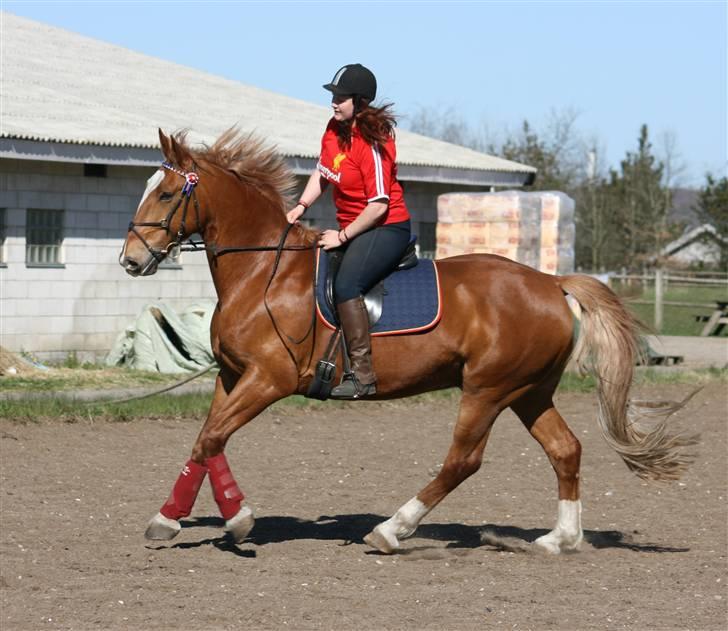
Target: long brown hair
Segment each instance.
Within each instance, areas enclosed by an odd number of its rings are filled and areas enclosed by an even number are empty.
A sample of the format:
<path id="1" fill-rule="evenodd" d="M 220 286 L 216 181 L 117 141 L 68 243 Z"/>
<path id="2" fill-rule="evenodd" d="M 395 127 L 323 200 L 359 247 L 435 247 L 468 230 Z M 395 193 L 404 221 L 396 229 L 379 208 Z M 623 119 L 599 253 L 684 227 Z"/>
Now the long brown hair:
<path id="1" fill-rule="evenodd" d="M 339 122 L 337 130 L 339 145 L 342 150 L 351 146 L 351 134 L 354 123 L 365 141 L 371 145 L 384 145 L 390 138 L 395 136 L 394 128 L 398 125 L 393 110 L 393 103 L 386 103 L 379 107 L 371 106 L 367 100 L 360 97 L 354 97 L 355 114 L 349 121 Z"/>

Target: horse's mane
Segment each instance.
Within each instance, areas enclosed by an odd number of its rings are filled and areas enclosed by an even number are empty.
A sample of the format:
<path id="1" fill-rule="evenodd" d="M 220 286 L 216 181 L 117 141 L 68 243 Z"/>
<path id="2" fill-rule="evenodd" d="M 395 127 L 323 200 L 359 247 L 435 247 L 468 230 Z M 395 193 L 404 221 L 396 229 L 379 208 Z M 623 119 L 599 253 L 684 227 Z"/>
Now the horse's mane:
<path id="1" fill-rule="evenodd" d="M 173 137 L 177 144 L 177 164 L 187 160 L 211 164 L 234 174 L 243 182 L 255 188 L 278 208 L 283 215 L 292 206 L 298 186 L 295 176 L 286 164 L 282 155 L 278 153 L 275 147 L 269 145 L 254 133 L 242 133 L 234 126 L 224 132 L 212 145 L 202 144 L 200 149 L 191 147 L 187 140 L 188 129 L 174 132 Z M 298 224 L 297 229 L 307 243 L 317 241 L 317 233 Z"/>

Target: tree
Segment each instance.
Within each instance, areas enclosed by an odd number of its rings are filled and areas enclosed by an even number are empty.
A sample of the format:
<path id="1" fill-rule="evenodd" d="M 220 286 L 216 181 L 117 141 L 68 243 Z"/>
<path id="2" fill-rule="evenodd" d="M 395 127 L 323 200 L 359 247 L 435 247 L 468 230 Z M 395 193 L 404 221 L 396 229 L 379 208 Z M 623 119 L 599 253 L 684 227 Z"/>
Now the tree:
<path id="1" fill-rule="evenodd" d="M 667 218 L 672 202 L 669 188 L 663 185 L 666 166 L 653 155 L 647 124 L 642 124 L 638 141 L 638 150 L 634 153 L 628 152 L 626 158 L 620 162 L 620 171 L 611 170 L 610 185 L 618 202 L 617 212 L 620 222 L 625 245 L 625 263 L 630 266 L 658 259 L 665 244 L 673 235 L 667 225 Z"/>
<path id="2" fill-rule="evenodd" d="M 409 130 L 416 133 L 480 151 L 485 150 L 485 140 L 480 132 L 470 125 L 451 107 L 446 109 L 428 108 L 420 107 L 416 113 L 410 117 Z"/>
<path id="3" fill-rule="evenodd" d="M 538 172 L 535 182 L 525 190 L 565 190 L 575 185 L 577 179 L 578 163 L 577 156 L 579 140 L 574 128 L 577 115 L 573 110 L 552 111 L 547 119 L 543 132 L 539 133 L 528 120 L 524 120 L 518 132 L 505 131 L 505 138 L 488 140 L 487 126 L 483 124 L 479 127 L 468 124 L 451 106 L 447 109 L 421 108 L 410 118 L 409 130 L 427 136 L 476 150 L 490 153 L 501 157 L 537 168 Z"/>
<path id="4" fill-rule="evenodd" d="M 505 159 L 535 167 L 538 172 L 533 185 L 525 188 L 529 190 L 563 190 L 566 186 L 568 177 L 563 173 L 559 157 L 538 134 L 531 126 L 528 121 L 524 119 L 520 135 L 509 137 L 499 149 L 491 145 L 492 153 L 498 153 Z"/>
<path id="5" fill-rule="evenodd" d="M 560 111 L 551 111 L 541 133 L 535 130 L 528 120 L 524 120 L 518 133 L 508 133 L 505 139 L 500 144 L 490 143 L 487 150 L 510 160 L 536 167 L 538 171 L 535 182 L 525 190 L 556 190 L 568 192 L 578 184 L 581 159 L 580 150 L 581 141 L 575 129 L 575 124 L 578 114 L 573 110 L 568 109 Z"/>
<path id="6" fill-rule="evenodd" d="M 720 238 L 721 250 L 721 266 L 725 267 L 728 263 L 728 178 L 724 177 L 717 181 L 709 172 L 706 176 L 706 182 L 700 191 L 697 205 L 695 209 L 701 221 L 712 225 L 716 230 Z"/>
<path id="7" fill-rule="evenodd" d="M 576 237 L 575 248 L 575 261 L 577 268 L 584 268 L 596 271 L 601 271 L 621 265 L 623 258 L 623 241 L 620 237 L 620 228 L 615 210 L 619 202 L 613 186 L 604 174 L 603 158 L 604 150 L 598 146 L 597 140 L 593 139 L 586 150 L 586 159 L 582 162 L 588 166 L 578 186 L 570 193 L 575 200 L 576 207 L 575 218 Z"/>

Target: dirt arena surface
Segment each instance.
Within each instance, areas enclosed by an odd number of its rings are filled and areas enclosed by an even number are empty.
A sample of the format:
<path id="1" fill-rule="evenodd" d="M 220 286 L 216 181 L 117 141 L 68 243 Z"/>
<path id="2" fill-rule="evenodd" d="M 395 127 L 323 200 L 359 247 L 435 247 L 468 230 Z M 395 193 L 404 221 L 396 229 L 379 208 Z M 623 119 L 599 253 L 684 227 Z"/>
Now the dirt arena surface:
<path id="1" fill-rule="evenodd" d="M 142 536 L 148 520 L 161 507 L 188 453 L 201 422 L 188 420 L 18 424 L 0 419 L 1 510 L 0 629 L 446 629 L 725 629 L 728 623 L 726 470 L 728 405 L 725 384 L 708 385 L 673 421 L 703 433 L 699 459 L 680 484 L 647 484 L 634 477 L 601 439 L 595 422 L 595 395 L 560 394 L 557 404 L 583 445 L 582 472 L 583 522 L 586 540 L 580 553 L 555 557 L 533 550 L 528 543 L 555 525 L 556 481 L 545 455 L 510 412 L 499 417 L 486 452 L 484 466 L 433 512 L 398 554 L 385 557 L 362 544 L 362 537 L 428 482 L 445 455 L 457 408 L 457 400 L 328 406 L 309 411 L 287 407 L 267 412 L 233 437 L 226 453 L 258 520 L 247 542 L 237 546 L 226 541 L 207 482 L 179 537 L 170 542 L 147 542 Z M 641 397 L 677 399 L 691 390 L 688 386 L 642 388 Z"/>

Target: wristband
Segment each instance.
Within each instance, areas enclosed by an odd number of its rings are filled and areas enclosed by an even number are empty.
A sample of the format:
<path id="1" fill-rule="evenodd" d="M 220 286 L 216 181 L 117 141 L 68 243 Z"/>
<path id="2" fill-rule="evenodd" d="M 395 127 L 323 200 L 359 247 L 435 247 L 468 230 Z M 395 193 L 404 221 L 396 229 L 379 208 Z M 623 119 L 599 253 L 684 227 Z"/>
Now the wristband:
<path id="1" fill-rule="evenodd" d="M 306 203 L 301 200 L 300 199 L 297 203 L 297 205 L 299 205 L 303 206 L 306 211 L 309 207 L 309 204 Z"/>
<path id="2" fill-rule="evenodd" d="M 349 241 L 349 238 L 346 233 L 345 228 L 340 230 L 338 234 L 339 240 L 341 243 L 345 243 Z M 342 237 L 342 233 L 345 238 L 343 240 Z"/>

